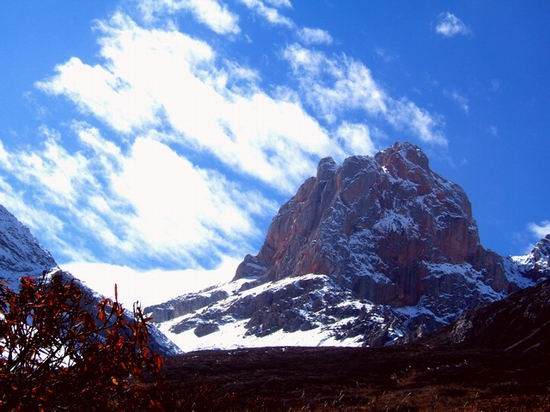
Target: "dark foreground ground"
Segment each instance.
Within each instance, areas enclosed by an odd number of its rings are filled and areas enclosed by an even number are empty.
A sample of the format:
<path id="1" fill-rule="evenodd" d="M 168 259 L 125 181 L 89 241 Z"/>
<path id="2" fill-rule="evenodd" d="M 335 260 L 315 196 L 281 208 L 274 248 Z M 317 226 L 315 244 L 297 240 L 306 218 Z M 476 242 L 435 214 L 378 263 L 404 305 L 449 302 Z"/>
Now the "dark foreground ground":
<path id="1" fill-rule="evenodd" d="M 423 410 L 495 410 L 550 411 L 550 357 L 549 353 L 515 354 L 455 349 L 433 349 L 423 346 L 402 347 L 377 349 L 355 348 L 269 348 L 192 352 L 167 361 L 167 389 L 176 399 L 175 407 L 188 410 L 238 410 L 369 410 L 392 411 Z"/>

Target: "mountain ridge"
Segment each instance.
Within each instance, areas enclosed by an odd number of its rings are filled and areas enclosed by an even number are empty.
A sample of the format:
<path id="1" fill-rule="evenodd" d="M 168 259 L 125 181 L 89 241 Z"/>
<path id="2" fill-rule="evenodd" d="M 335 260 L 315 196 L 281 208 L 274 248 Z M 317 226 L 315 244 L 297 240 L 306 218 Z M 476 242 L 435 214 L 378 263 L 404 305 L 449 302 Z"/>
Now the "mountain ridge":
<path id="1" fill-rule="evenodd" d="M 7 210 L 4 206 L 0 205 L 0 277 L 4 278 L 11 287 L 17 287 L 19 278 L 24 275 L 37 276 L 57 266 L 57 264 L 51 254 L 43 248 L 32 234 L 28 227 L 19 222 L 16 217 Z"/>

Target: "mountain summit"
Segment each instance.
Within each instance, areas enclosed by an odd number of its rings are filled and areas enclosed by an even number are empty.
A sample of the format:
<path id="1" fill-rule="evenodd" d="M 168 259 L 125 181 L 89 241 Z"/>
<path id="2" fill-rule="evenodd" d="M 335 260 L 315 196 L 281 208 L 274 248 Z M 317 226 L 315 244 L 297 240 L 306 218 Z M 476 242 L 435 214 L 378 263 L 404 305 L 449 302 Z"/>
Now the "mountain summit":
<path id="1" fill-rule="evenodd" d="M 428 158 L 419 147 L 409 143 L 397 143 L 373 156 L 351 156 L 338 166 L 331 158 L 320 159 L 316 176 L 306 180 L 291 199 L 282 206 L 270 225 L 265 242 L 256 256 L 247 255 L 229 284 L 181 297 L 148 309 L 164 331 L 186 348 L 246 346 L 264 346 L 276 344 L 329 345 L 361 345 L 376 346 L 415 338 L 451 322 L 464 310 L 503 298 L 511 291 L 535 283 L 538 271 L 527 277 L 528 260 L 506 259 L 482 247 L 467 195 L 459 186 L 444 179 L 430 169 Z"/>
<path id="2" fill-rule="evenodd" d="M 352 290 L 355 296 L 371 300 L 375 303 L 397 306 L 414 305 L 438 283 L 439 292 L 450 292 L 457 287 L 463 287 L 463 272 L 480 281 L 497 293 L 507 290 L 507 284 L 500 257 L 481 246 L 477 229 L 466 194 L 459 186 L 445 180 L 431 170 L 426 156 L 418 147 L 408 143 L 397 143 L 390 148 L 378 153 L 374 157 L 362 156 L 349 157 L 338 167 L 330 157 L 320 161 L 316 177 L 308 179 L 293 198 L 282 207 L 270 226 L 265 243 L 256 257 L 247 256 L 237 271 L 236 279 L 253 275 L 272 281 L 291 276 L 313 273 L 327 274 Z M 433 273 L 450 272 L 461 273 L 458 279 L 449 278 L 445 285 L 433 281 Z"/>

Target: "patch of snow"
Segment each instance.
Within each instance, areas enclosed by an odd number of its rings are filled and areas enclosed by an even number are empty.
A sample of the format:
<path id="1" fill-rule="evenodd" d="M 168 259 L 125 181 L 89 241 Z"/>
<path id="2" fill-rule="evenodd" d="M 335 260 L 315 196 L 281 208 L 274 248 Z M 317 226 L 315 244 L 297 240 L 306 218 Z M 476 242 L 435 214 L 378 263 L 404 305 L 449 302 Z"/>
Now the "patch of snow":
<path id="1" fill-rule="evenodd" d="M 526 288 L 535 285 L 535 281 L 527 278 L 522 275 L 522 270 L 526 269 L 530 264 L 531 255 L 526 255 L 522 256 L 512 256 L 508 258 L 504 259 L 504 265 L 505 275 L 508 281 L 512 282 L 521 288 Z"/>
<path id="2" fill-rule="evenodd" d="M 286 332 L 280 330 L 266 336 L 259 337 L 252 335 L 246 335 L 247 330 L 246 327 L 248 320 L 241 320 L 219 326 L 218 331 L 202 337 L 195 336 L 194 329 L 191 329 L 179 334 L 174 334 L 169 330 L 173 322 L 166 322 L 160 325 L 160 330 L 172 340 L 182 351 L 187 352 L 196 350 L 213 349 L 229 349 L 259 347 L 307 346 L 305 347 L 330 346 L 356 346 L 360 345 L 361 336 L 354 337 L 342 340 L 338 340 L 333 336 L 332 331 L 324 329 L 320 327 L 306 331 Z"/>
<path id="3" fill-rule="evenodd" d="M 418 227 L 414 220 L 409 216 L 397 213 L 392 210 L 385 212 L 383 217 L 374 224 L 373 228 L 379 231 L 384 233 L 389 232 L 403 232 L 413 234 L 418 232 Z"/>

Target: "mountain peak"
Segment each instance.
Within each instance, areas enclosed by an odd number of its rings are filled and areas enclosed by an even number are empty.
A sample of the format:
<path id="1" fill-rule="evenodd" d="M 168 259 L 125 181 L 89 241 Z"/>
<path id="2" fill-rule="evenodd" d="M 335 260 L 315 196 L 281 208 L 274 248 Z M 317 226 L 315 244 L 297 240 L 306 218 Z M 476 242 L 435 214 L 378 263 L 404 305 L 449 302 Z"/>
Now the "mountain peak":
<path id="1" fill-rule="evenodd" d="M 429 170 L 429 162 L 428 158 L 421 148 L 409 142 L 398 142 L 390 147 L 376 154 L 375 158 L 382 166 L 389 167 L 402 164 L 404 162 L 411 163 L 420 167 L 425 170 Z M 405 167 L 410 167 L 410 163 L 409 165 L 405 165 Z"/>
<path id="2" fill-rule="evenodd" d="M 332 157 L 326 157 L 321 159 L 320 159 L 317 170 L 317 179 L 320 181 L 324 181 L 330 179 L 335 174 L 338 169 L 338 166 Z"/>
<path id="3" fill-rule="evenodd" d="M 435 265 L 453 265 L 452 270 L 463 271 L 455 265 L 467 265 L 471 270 L 483 273 L 495 296 L 507 287 L 499 257 L 481 247 L 476 226 L 467 196 L 459 186 L 447 181 L 431 171 L 427 157 L 418 146 L 402 141 L 373 156 L 350 156 L 339 168 L 331 157 L 320 160 L 316 179 L 308 179 L 298 191 L 297 195 L 283 205 L 269 228 L 265 243 L 257 256 L 248 256 L 237 270 L 236 279 L 253 275 L 269 281 L 312 273 L 326 274 L 348 284 L 359 297 L 370 299 L 377 303 L 416 304 L 422 295 L 424 279 Z"/>
<path id="4" fill-rule="evenodd" d="M 550 259 L 550 234 L 548 234 L 538 242 L 537 243 L 533 249 L 531 253 L 535 255 L 537 255 L 541 258 L 546 258 L 547 260 Z"/>
<path id="5" fill-rule="evenodd" d="M 534 262 L 547 252 L 548 239 L 537 245 L 527 265 L 521 267 L 482 247 L 467 195 L 458 185 L 444 179 L 430 169 L 427 156 L 415 145 L 406 142 L 395 144 L 373 156 L 350 156 L 339 166 L 330 158 L 321 159 L 316 176 L 306 180 L 291 199 L 282 206 L 270 225 L 264 244 L 256 256 L 247 255 L 237 269 L 234 279 L 230 283 L 175 299 L 146 309 L 182 347 L 189 349 L 261 345 L 357 345 L 378 346 L 417 338 L 453 321 L 465 310 L 503 298 L 514 288 L 534 283 L 540 274 Z M 532 271 L 533 280 L 527 279 L 524 267 Z"/>

